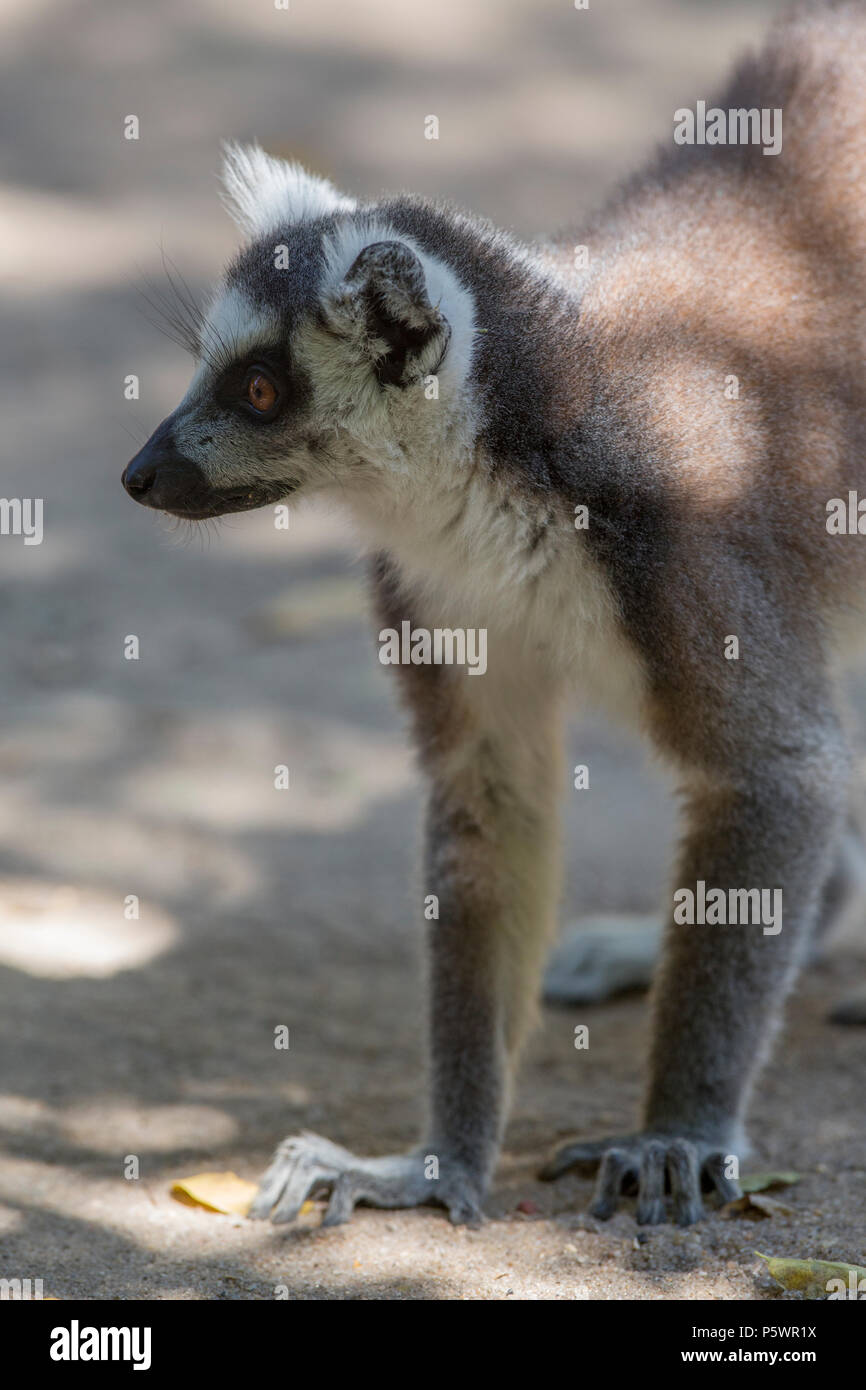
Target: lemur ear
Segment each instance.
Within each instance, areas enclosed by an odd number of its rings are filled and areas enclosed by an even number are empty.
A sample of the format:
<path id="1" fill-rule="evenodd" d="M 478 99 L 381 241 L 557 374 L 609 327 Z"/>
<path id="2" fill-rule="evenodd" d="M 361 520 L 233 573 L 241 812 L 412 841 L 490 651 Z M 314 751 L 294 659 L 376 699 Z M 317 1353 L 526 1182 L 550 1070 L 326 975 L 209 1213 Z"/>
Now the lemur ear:
<path id="1" fill-rule="evenodd" d="M 431 303 L 421 259 L 404 243 L 396 240 L 371 243 L 360 252 L 327 307 L 326 318 L 331 328 L 352 339 L 369 361 L 381 386 L 390 385 L 404 386 L 421 375 L 435 370 L 445 351 L 451 334 L 451 328 L 438 306 Z"/>
<path id="2" fill-rule="evenodd" d="M 353 211 L 356 205 L 354 200 L 343 195 L 326 179 L 309 173 L 297 162 L 281 160 L 270 156 L 257 145 L 226 144 L 224 148 L 224 160 L 222 169 L 223 201 L 234 220 L 248 236 L 262 234 L 281 225 L 294 224 L 339 211 Z"/>

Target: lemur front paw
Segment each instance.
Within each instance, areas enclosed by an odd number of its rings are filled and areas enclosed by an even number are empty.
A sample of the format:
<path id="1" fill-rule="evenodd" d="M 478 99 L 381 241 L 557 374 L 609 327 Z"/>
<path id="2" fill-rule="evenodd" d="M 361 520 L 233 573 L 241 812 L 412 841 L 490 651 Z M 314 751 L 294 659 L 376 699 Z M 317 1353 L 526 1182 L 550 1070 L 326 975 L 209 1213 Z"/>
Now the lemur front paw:
<path id="1" fill-rule="evenodd" d="M 665 1194 L 670 1191 L 673 1221 L 682 1226 L 693 1224 L 703 1216 L 702 1184 L 709 1190 L 715 1189 L 725 1203 L 741 1196 L 739 1185 L 724 1174 L 732 1156 L 717 1144 L 670 1134 L 646 1132 L 594 1141 L 571 1142 L 558 1150 L 539 1175 L 543 1180 L 553 1180 L 573 1168 L 599 1172 L 590 1211 L 597 1218 L 607 1220 L 617 1209 L 621 1194 L 638 1195 L 636 1221 L 643 1225 L 661 1224 L 667 1219 Z"/>
<path id="2" fill-rule="evenodd" d="M 249 1216 L 282 1224 L 294 1220 L 305 1200 L 324 1193 L 329 1199 L 322 1225 L 331 1226 L 347 1222 L 358 1203 L 385 1208 L 405 1208 L 429 1204 L 445 1206 L 453 1224 L 481 1225 L 481 1193 L 462 1167 L 420 1149 L 409 1154 L 365 1159 L 320 1136 L 307 1132 L 288 1138 L 279 1145 L 252 1204 Z"/>

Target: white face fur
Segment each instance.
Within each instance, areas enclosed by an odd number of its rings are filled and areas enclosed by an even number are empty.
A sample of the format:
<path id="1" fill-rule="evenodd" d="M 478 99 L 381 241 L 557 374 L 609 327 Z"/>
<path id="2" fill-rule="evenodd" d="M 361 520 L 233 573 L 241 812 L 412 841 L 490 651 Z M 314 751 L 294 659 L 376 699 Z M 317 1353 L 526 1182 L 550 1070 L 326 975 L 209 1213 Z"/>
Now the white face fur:
<path id="1" fill-rule="evenodd" d="M 297 491 L 335 487 L 351 492 L 407 473 L 465 442 L 468 407 L 465 390 L 475 333 L 472 297 L 450 268 L 386 224 L 374 207 L 360 208 L 323 180 L 254 148 L 228 150 L 223 178 L 225 202 L 251 241 L 227 274 L 200 324 L 198 369 L 180 405 L 127 470 L 129 490 L 141 503 L 187 517 L 211 516 L 262 505 Z M 156 443 L 156 475 L 145 488 L 130 486 L 153 473 Z"/>

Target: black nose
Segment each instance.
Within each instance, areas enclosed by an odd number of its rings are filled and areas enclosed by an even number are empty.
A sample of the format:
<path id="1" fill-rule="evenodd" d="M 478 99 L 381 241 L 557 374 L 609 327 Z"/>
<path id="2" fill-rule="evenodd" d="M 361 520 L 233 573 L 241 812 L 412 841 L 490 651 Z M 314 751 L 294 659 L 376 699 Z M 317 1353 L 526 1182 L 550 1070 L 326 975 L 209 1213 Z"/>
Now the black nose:
<path id="1" fill-rule="evenodd" d="M 139 453 L 128 465 L 122 475 L 122 484 L 130 495 L 136 500 L 141 500 L 152 488 L 156 475 L 157 470 L 156 463 Z"/>
<path id="2" fill-rule="evenodd" d="M 141 450 L 129 463 L 123 473 L 121 481 L 129 495 L 137 502 L 149 508 L 183 514 L 207 510 L 211 490 L 196 464 L 178 452 L 173 433 L 174 417 L 169 417 L 161 423 Z"/>
<path id="3" fill-rule="evenodd" d="M 155 496 L 147 496 L 154 493 L 154 486 L 159 472 L 170 466 L 175 454 L 172 417 L 167 417 L 160 424 L 139 452 L 128 464 L 122 475 L 121 482 L 130 496 L 146 505 L 157 504 Z"/>

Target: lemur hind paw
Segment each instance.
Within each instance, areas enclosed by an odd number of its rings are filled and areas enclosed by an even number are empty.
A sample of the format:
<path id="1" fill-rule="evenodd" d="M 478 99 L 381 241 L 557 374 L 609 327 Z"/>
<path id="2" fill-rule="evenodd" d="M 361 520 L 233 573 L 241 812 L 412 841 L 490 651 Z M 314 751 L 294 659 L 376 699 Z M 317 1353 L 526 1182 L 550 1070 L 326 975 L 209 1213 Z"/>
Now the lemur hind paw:
<path id="1" fill-rule="evenodd" d="M 725 1175 L 732 1157 L 718 1144 L 670 1134 L 647 1132 L 593 1141 L 578 1141 L 567 1144 L 556 1152 L 538 1176 L 545 1180 L 553 1180 L 573 1168 L 589 1172 L 599 1171 L 589 1213 L 602 1220 L 608 1220 L 618 1208 L 621 1195 L 638 1193 L 636 1220 L 641 1225 L 661 1224 L 667 1220 L 665 1193 L 670 1192 L 673 1222 L 682 1226 L 693 1224 L 703 1216 L 702 1187 L 716 1191 L 725 1203 L 742 1195 L 738 1183 Z"/>
<path id="2" fill-rule="evenodd" d="M 360 1158 L 341 1146 L 308 1131 L 284 1140 L 278 1147 L 248 1214 L 254 1219 L 268 1219 L 279 1224 L 294 1220 L 306 1199 L 325 1193 L 329 1198 L 322 1225 L 331 1226 L 348 1222 L 357 1204 L 396 1209 L 430 1204 L 446 1206 L 452 1223 L 478 1226 L 481 1222 L 480 1196 L 460 1166 L 441 1161 L 442 1175 L 438 1177 L 439 1161 L 431 1169 L 431 1160 L 437 1156 L 418 1152 L 375 1158 Z"/>

